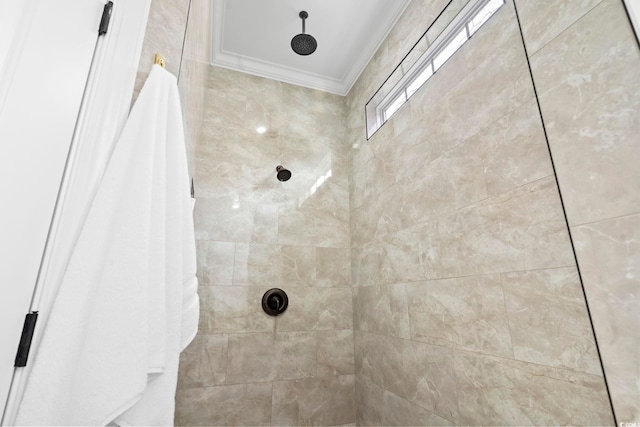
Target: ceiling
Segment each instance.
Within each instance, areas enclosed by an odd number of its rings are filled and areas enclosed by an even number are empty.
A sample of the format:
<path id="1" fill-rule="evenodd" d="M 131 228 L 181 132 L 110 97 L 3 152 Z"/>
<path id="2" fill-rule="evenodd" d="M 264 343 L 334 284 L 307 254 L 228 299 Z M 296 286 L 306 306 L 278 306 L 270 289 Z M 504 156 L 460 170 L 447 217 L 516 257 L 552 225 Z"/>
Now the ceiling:
<path id="1" fill-rule="evenodd" d="M 342 95 L 346 95 L 366 65 L 411 0 L 213 0 L 212 64 L 268 78 Z M 306 33 L 315 37 L 319 46 L 313 55 L 299 56 L 293 52 L 290 45 L 292 37 L 302 32 L 302 22 L 298 15 L 302 9 L 310 14 L 306 21 Z"/>

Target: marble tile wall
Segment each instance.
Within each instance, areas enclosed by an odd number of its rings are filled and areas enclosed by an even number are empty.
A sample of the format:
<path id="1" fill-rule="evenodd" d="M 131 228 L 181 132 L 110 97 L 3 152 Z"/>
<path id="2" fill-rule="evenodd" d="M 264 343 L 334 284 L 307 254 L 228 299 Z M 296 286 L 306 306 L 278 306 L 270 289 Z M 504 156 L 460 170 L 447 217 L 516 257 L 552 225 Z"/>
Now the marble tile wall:
<path id="1" fill-rule="evenodd" d="M 544 133 L 512 0 L 505 6 L 433 76 L 368 142 L 361 113 L 365 103 L 444 6 L 444 2 L 413 1 L 347 97 L 347 132 L 352 161 L 350 188 L 351 261 L 353 292 L 357 422 L 362 425 L 612 425 L 613 418 Z M 530 26 L 546 36 L 563 30 L 545 23 Z M 617 251 L 629 249 L 619 243 Z"/>
<path id="2" fill-rule="evenodd" d="M 517 0 L 527 48 L 554 161 L 589 305 L 618 423 L 640 422 L 640 233 L 640 143 L 640 50 L 620 0 L 550 1 L 543 4 Z"/>
<path id="3" fill-rule="evenodd" d="M 355 423 L 355 373 L 349 227 L 349 151 L 345 139 L 345 98 L 219 68 L 209 66 L 205 94 L 203 135 L 195 145 L 193 164 L 197 200 L 195 216 L 201 308 L 201 316 L 198 336 L 182 355 L 176 406 L 176 425 L 346 425 Z M 289 296 L 288 310 L 278 318 L 269 317 L 262 311 L 261 302 L 264 292 L 273 287 L 283 288 Z M 283 183 L 276 180 L 276 166 L 281 164 L 292 171 L 292 179 Z M 263 135 L 255 131 L 260 125 L 267 129 Z"/>

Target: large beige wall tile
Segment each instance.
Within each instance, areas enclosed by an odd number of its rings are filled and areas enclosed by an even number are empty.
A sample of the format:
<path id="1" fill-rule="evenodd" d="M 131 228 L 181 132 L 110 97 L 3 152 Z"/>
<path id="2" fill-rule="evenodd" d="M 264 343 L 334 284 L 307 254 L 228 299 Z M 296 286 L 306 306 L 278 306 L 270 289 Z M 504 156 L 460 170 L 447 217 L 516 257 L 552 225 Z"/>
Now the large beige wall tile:
<path id="1" fill-rule="evenodd" d="M 287 199 L 287 187 L 275 180 L 275 167 L 279 160 L 271 159 L 265 159 L 260 161 L 250 160 L 241 164 L 237 161 L 226 161 L 220 160 L 214 155 L 205 155 L 201 154 L 196 159 L 196 166 L 194 175 L 197 198 L 238 198 L 239 202 L 242 194 L 242 201 L 252 203 L 278 203 Z M 220 145 L 225 144 L 236 146 L 242 146 L 242 140 L 250 140 L 255 139 L 254 135 L 235 135 L 231 138 L 219 138 L 220 142 L 216 141 L 217 150 L 221 150 Z"/>
<path id="2" fill-rule="evenodd" d="M 318 247 L 316 250 L 316 263 L 315 267 L 316 275 L 316 286 L 325 287 L 351 287 L 351 274 L 350 251 L 348 248 L 332 248 Z"/>
<path id="3" fill-rule="evenodd" d="M 287 311 L 276 319 L 276 329 L 280 331 L 338 330 L 353 329 L 353 313 L 350 288 L 316 288 L 294 287 L 287 290 L 289 305 Z"/>
<path id="4" fill-rule="evenodd" d="M 219 333 L 264 332 L 273 330 L 275 322 L 274 318 L 267 315 L 262 310 L 261 303 L 263 294 L 269 289 L 268 285 L 263 287 L 230 286 L 200 287 L 198 291 L 200 299 L 200 317 L 199 332 L 204 333 Z"/>
<path id="5" fill-rule="evenodd" d="M 377 197 L 369 199 L 363 205 L 356 207 L 352 207 L 350 229 L 351 235 L 352 247 L 356 247 L 361 246 L 374 240 L 378 237 L 386 230 L 382 229 L 387 226 L 386 222 L 380 221 L 383 212 L 382 205 L 383 203 L 382 198 L 386 202 L 394 197 L 385 197 L 387 192 L 384 192 Z M 396 194 L 395 198 L 396 200 L 400 197 Z M 390 218 L 389 221 L 391 222 L 396 220 Z"/>
<path id="6" fill-rule="evenodd" d="M 541 270 L 522 272 L 503 273 L 502 278 L 515 359 L 547 366 L 563 367 L 602 376 L 602 368 L 600 364 L 584 297 L 577 271 L 574 267 L 549 270 Z"/>
<path id="7" fill-rule="evenodd" d="M 316 248 L 311 246 L 268 245 L 264 244 L 252 243 L 248 244 L 236 244 L 234 275 L 233 281 L 235 285 L 260 285 L 274 287 L 305 286 L 313 286 L 316 281 Z"/>
<path id="8" fill-rule="evenodd" d="M 317 335 L 312 332 L 276 332 L 275 348 L 276 352 L 274 357 L 275 365 L 275 380 L 280 380 L 306 378 L 315 377 L 318 369 L 318 342 Z"/>
<path id="9" fill-rule="evenodd" d="M 388 235 L 384 240 L 373 242 L 371 253 L 376 261 L 374 265 L 374 283 L 387 284 L 430 279 L 438 276 L 440 258 L 440 243 L 438 233 L 438 224 L 436 220 L 408 228 L 400 232 Z"/>
<path id="10" fill-rule="evenodd" d="M 364 332 L 355 332 L 356 375 L 408 400 L 415 403 L 445 419 L 452 419 L 458 412 L 458 403 L 456 379 L 453 364 L 453 353 L 451 349 L 402 339 Z"/>
<path id="11" fill-rule="evenodd" d="M 349 250 L 345 248 L 330 248 L 310 246 L 272 245 L 253 243 L 240 243 L 236 245 L 233 269 L 233 283 L 237 285 L 287 287 L 294 286 L 345 287 L 350 287 L 350 269 Z M 229 268 L 225 258 L 225 267 Z"/>
<path id="12" fill-rule="evenodd" d="M 265 382 L 269 381 L 315 377 L 316 373 L 316 335 L 311 332 L 285 333 L 233 334 L 229 336 L 228 355 L 226 378 L 226 384 Z"/>
<path id="13" fill-rule="evenodd" d="M 197 255 L 198 277 L 200 286 L 228 286 L 233 284 L 233 267 L 235 248 L 234 242 L 221 242 L 205 240 L 197 240 Z"/>
<path id="14" fill-rule="evenodd" d="M 535 101 L 531 100 L 473 136 L 472 139 L 477 140 L 479 148 L 477 154 L 481 155 L 487 194 L 491 196 L 516 188 L 553 174 L 553 172 L 540 115 Z"/>
<path id="15" fill-rule="evenodd" d="M 640 132 L 640 54 L 622 4 L 617 0 L 606 0 L 600 4 L 533 56 L 531 62 L 536 85 L 540 94 L 540 102 L 570 225 L 577 225 L 634 213 L 640 211 L 640 193 L 637 184 L 640 180 L 638 136 Z"/>
<path id="16" fill-rule="evenodd" d="M 351 375 L 322 379 L 307 379 L 291 381 L 279 381 L 273 383 L 272 425 L 285 426 L 320 425 L 329 426 L 345 425 L 355 422 L 355 377 Z"/>
<path id="17" fill-rule="evenodd" d="M 357 422 L 359 426 L 377 426 L 381 425 L 388 426 L 452 426 L 456 424 L 439 416 L 430 411 L 395 394 L 365 380 L 356 378 L 356 396 Z"/>
<path id="18" fill-rule="evenodd" d="M 403 338 L 410 338 L 409 313 L 407 302 L 407 284 L 395 284 L 394 285 L 366 286 L 354 288 L 354 329 L 359 331 L 379 333 L 384 335 L 395 336 Z"/>
<path id="19" fill-rule="evenodd" d="M 409 312 L 411 319 L 411 339 L 442 345 L 454 347 L 506 357 L 513 357 L 513 352 L 505 304 L 505 299 L 499 275 L 481 276 L 413 283 L 407 286 Z"/>
<path id="20" fill-rule="evenodd" d="M 578 258 L 602 358 L 616 414 L 619 422 L 640 422 L 640 387 L 638 381 L 640 373 L 640 312 L 637 308 L 640 304 L 640 213 L 629 216 L 572 228 Z"/>
<path id="21" fill-rule="evenodd" d="M 421 223 L 428 219 L 474 203 L 487 198 L 483 159 L 477 154 L 483 150 L 479 140 L 473 139 L 461 143 L 408 176 L 392 189 L 391 194 L 401 194 L 397 203 L 384 205 L 395 210 L 389 216 L 397 216 L 399 220 L 398 227 L 404 228 Z M 407 158 L 414 155 L 412 150 L 404 154 Z"/>
<path id="22" fill-rule="evenodd" d="M 335 331 L 320 331 L 316 333 L 317 339 L 317 376 L 322 377 L 339 375 L 354 374 L 354 358 L 353 335 L 353 330 L 337 330 Z"/>
<path id="23" fill-rule="evenodd" d="M 176 396 L 176 407 L 175 424 L 181 426 L 271 426 L 272 383 L 257 383 L 201 388 L 194 388 L 179 390 Z"/>
<path id="24" fill-rule="evenodd" d="M 299 208 L 281 207 L 278 213 L 278 242 L 285 244 L 313 245 L 321 247 L 349 247 L 349 223 L 346 217 L 348 201 L 347 190 L 335 188 L 344 194 L 341 198 L 344 202 L 343 208 L 339 211 L 303 206 Z M 318 193 L 323 192 L 330 186 L 323 186 Z M 342 218 L 336 215 L 336 212 L 343 213 Z"/>
<path id="25" fill-rule="evenodd" d="M 232 198 L 223 197 L 216 199 L 197 198 L 194 218 L 196 239 L 209 240 L 243 242 L 276 243 L 277 235 L 278 212 L 277 207 L 270 205 L 246 203 L 240 203 Z"/>
<path id="26" fill-rule="evenodd" d="M 373 175 L 372 168 L 372 162 L 368 161 L 363 164 L 363 166 L 353 171 L 350 183 L 350 205 L 351 209 L 359 207 L 370 198 L 373 189 L 371 184 Z"/>
<path id="27" fill-rule="evenodd" d="M 507 192 L 446 216 L 438 221 L 438 232 L 441 270 L 439 272 L 440 277 L 453 277 L 474 274 L 565 266 L 575 264 L 554 178 L 548 177 Z"/>
<path id="28" fill-rule="evenodd" d="M 369 243 L 352 248 L 351 253 L 351 262 L 352 284 L 354 286 L 364 286 L 378 283 L 378 275 L 377 273 L 379 265 L 380 253 L 379 247 L 374 243 Z"/>
<path id="29" fill-rule="evenodd" d="M 187 348 L 181 353 L 180 358 L 178 385 L 179 389 L 185 388 L 204 387 L 224 384 L 226 371 L 227 358 L 228 336 L 223 334 L 198 334 Z"/>
<path id="30" fill-rule="evenodd" d="M 597 426 L 612 425 L 613 421 L 604 383 L 603 377 L 498 358 L 478 355 L 472 353 L 456 352 L 454 357 L 460 413 L 455 423 L 461 425 L 499 425 L 503 426 L 552 425 L 576 425 Z"/>

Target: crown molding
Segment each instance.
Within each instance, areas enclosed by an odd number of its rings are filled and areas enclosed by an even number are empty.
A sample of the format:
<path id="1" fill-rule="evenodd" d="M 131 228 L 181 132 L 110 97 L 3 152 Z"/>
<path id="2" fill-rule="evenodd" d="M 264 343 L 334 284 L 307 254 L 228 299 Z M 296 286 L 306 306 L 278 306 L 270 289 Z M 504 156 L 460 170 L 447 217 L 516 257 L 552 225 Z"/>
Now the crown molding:
<path id="1" fill-rule="evenodd" d="M 334 79 L 302 70 L 296 69 L 273 63 L 228 52 L 221 51 L 212 53 L 212 65 L 221 67 L 283 82 L 328 92 L 344 96 L 349 92 L 345 90 L 342 80 Z"/>
<path id="2" fill-rule="evenodd" d="M 223 35 L 225 31 L 225 0 L 213 0 L 212 15 L 212 47 L 211 64 L 220 67 L 288 83 L 343 96 L 347 95 L 362 73 L 371 59 L 382 44 L 408 5 L 412 0 L 401 0 L 396 3 L 400 6 L 395 9 L 392 18 L 385 23 L 385 28 L 378 32 L 376 37 L 369 38 L 368 43 L 359 50 L 359 54 L 354 58 L 346 71 L 340 79 L 326 76 L 271 62 L 242 55 L 232 52 L 225 51 L 222 46 Z"/>

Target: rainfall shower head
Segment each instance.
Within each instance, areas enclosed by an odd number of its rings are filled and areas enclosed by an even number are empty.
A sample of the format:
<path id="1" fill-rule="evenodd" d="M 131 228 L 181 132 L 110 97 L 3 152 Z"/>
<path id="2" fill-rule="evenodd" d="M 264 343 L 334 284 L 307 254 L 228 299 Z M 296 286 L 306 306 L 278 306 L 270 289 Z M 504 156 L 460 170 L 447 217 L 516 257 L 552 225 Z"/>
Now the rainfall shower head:
<path id="1" fill-rule="evenodd" d="M 287 181 L 291 178 L 292 174 L 289 170 L 286 169 L 282 166 L 280 165 L 276 167 L 277 175 L 277 179 L 282 182 Z"/>
<path id="2" fill-rule="evenodd" d="M 317 47 L 317 42 L 315 38 L 309 34 L 305 34 L 305 21 L 308 17 L 308 13 L 305 11 L 300 11 L 299 16 L 302 20 L 302 33 L 297 35 L 292 38 L 291 42 L 291 46 L 294 52 L 300 55 L 305 56 L 314 53 Z"/>

